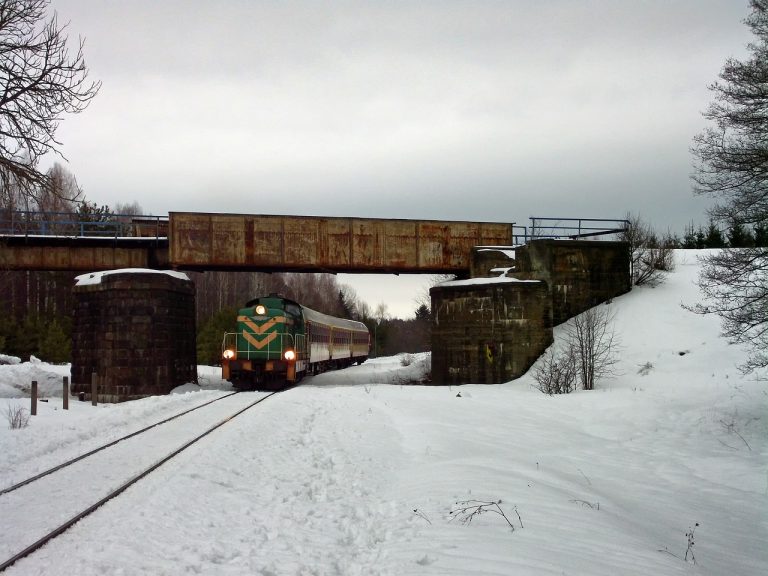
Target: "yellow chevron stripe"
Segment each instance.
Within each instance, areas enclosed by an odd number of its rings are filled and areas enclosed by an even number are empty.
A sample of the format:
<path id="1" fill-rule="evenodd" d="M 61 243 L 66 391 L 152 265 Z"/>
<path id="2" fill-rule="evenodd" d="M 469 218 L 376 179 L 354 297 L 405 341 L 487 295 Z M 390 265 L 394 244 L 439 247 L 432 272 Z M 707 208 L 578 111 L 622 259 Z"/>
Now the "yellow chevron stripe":
<path id="1" fill-rule="evenodd" d="M 246 316 L 238 316 L 238 322 L 242 323 L 250 329 L 254 333 L 258 335 L 264 334 L 267 331 L 279 323 L 285 323 L 285 317 L 273 317 L 260 326 L 254 323 L 250 317 Z"/>
<path id="2" fill-rule="evenodd" d="M 243 337 L 250 343 L 258 350 L 260 350 L 267 345 L 277 337 L 278 333 L 274 332 L 268 334 L 263 340 L 259 341 L 252 335 L 246 332 L 243 332 Z"/>

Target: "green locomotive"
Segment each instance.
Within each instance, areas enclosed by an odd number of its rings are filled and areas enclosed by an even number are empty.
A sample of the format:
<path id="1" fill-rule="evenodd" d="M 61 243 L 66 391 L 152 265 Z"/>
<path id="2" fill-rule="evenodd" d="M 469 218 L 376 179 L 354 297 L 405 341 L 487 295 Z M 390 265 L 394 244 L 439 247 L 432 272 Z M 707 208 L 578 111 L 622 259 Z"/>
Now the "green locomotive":
<path id="1" fill-rule="evenodd" d="M 281 388 L 299 381 L 306 375 L 363 362 L 367 359 L 370 348 L 370 333 L 363 323 L 322 314 L 276 294 L 252 299 L 238 312 L 236 333 L 225 333 L 222 348 L 222 377 L 232 383 L 234 387 L 244 389 L 258 388 L 265 389 Z"/>

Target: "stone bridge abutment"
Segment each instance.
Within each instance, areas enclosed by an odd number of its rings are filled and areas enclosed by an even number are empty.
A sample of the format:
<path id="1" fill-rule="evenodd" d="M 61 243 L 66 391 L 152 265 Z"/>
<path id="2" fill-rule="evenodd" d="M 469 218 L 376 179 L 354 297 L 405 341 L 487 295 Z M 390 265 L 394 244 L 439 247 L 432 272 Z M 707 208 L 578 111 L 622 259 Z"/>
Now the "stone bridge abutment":
<path id="1" fill-rule="evenodd" d="M 593 306 L 629 291 L 631 287 L 629 246 L 626 242 L 540 239 L 519 247 L 478 247 L 473 249 L 471 261 L 471 279 L 444 283 L 430 289 L 433 316 L 432 333 L 432 379 L 434 384 L 501 383 L 522 376 L 553 341 L 553 327 Z"/>

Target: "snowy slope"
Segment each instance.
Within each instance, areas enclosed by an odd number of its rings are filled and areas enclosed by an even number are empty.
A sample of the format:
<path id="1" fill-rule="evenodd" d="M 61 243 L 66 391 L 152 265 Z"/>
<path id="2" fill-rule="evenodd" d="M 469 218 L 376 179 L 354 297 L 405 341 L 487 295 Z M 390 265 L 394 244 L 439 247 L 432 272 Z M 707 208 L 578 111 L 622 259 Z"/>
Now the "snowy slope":
<path id="1" fill-rule="evenodd" d="M 426 387 L 401 385 L 407 373 L 417 373 L 422 357 L 405 369 L 397 357 L 372 360 L 359 367 L 314 377 L 301 387 L 267 400 L 255 411 L 227 425 L 169 463 L 32 556 L 9 568 L 7 574 L 184 574 L 343 575 L 674 574 L 768 574 L 768 410 L 768 384 L 736 370 L 746 352 L 721 340 L 717 318 L 694 316 L 679 305 L 697 301 L 695 254 L 679 251 L 677 271 L 659 288 L 639 288 L 611 303 L 622 342 L 620 374 L 591 391 L 550 398 L 533 389 L 529 375 L 501 386 Z M 53 395 L 25 430 L 0 429 L 0 488 L 68 456 L 230 390 L 208 370 L 206 390 L 95 408 L 75 401 L 67 414 Z M 34 370 L 61 369 L 26 363 L 0 367 L 0 395 L 17 397 Z M 515 528 L 514 532 L 499 514 L 485 513 L 464 524 L 450 514 L 457 502 L 468 500 L 497 501 Z M 684 561 L 688 529 L 694 528 L 696 564 Z M 53 501 L 66 496 L 66 485 L 40 495 Z M 0 539 L 16 528 L 0 517 Z M 1 411 L 22 400 L 0 399 Z"/>

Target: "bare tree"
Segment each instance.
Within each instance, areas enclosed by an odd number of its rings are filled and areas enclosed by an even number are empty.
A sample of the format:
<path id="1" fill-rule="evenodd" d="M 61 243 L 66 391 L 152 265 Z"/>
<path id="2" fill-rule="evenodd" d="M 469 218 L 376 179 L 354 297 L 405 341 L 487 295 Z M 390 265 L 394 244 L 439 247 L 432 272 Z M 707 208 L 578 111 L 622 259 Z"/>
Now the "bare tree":
<path id="1" fill-rule="evenodd" d="M 55 137 L 56 130 L 64 114 L 78 113 L 85 109 L 100 87 L 100 83 L 88 81 L 88 74 L 83 55 L 83 39 L 79 40 L 77 50 L 71 55 L 67 46 L 66 25 L 60 25 L 55 13 L 48 20 L 46 13 L 50 0 L 0 0 L 0 188 L 13 181 L 27 196 L 36 197 L 49 178 L 38 169 L 38 160 L 48 152 L 60 154 L 61 143 Z"/>
<path id="2" fill-rule="evenodd" d="M 697 162 L 693 179 L 695 193 L 715 197 L 720 202 L 709 212 L 713 219 L 726 225 L 751 224 L 757 229 L 764 229 L 768 224 L 768 56 L 768 0 L 751 0 L 752 12 L 745 21 L 757 39 L 748 45 L 751 56 L 743 61 L 728 58 L 720 74 L 720 80 L 709 87 L 716 97 L 703 116 L 714 124 L 695 138 L 692 150 Z M 746 344 L 752 348 L 752 355 L 742 367 L 746 372 L 768 365 L 768 250 L 765 246 L 725 249 L 705 257 L 699 283 L 708 303 L 692 307 L 695 311 L 706 314 L 713 313 L 721 316 L 724 335 L 733 342 Z"/>
<path id="3" fill-rule="evenodd" d="M 388 309 L 388 305 L 382 301 L 376 307 L 374 313 L 374 318 L 380 323 L 386 321 L 390 316 Z"/>
<path id="4" fill-rule="evenodd" d="M 113 212 L 119 215 L 135 216 L 139 216 L 144 214 L 143 209 L 137 200 L 129 203 L 124 203 L 118 202 L 115 206 Z"/>
<path id="5" fill-rule="evenodd" d="M 535 388 L 549 395 L 570 393 L 575 390 L 577 381 L 577 366 L 575 348 L 569 345 L 566 350 L 556 353 L 552 345 L 537 362 L 532 376 L 536 382 Z"/>
<path id="6" fill-rule="evenodd" d="M 67 212 L 75 210 L 75 203 L 81 199 L 82 195 L 82 190 L 73 174 L 57 162 L 47 171 L 47 182 L 42 188 L 36 202 L 37 208 L 42 211 L 51 212 Z"/>
<path id="7" fill-rule="evenodd" d="M 431 302 L 430 289 L 433 287 L 445 282 L 451 281 L 456 279 L 456 274 L 436 274 L 430 276 L 428 282 L 424 285 L 422 287 L 417 295 L 414 299 L 417 309 L 422 306 L 426 307 L 428 311 L 431 310 Z"/>
<path id="8" fill-rule="evenodd" d="M 724 249 L 703 257 L 704 266 L 699 278 L 699 285 L 707 301 L 687 308 L 695 312 L 705 314 L 714 313 L 720 316 L 722 323 L 722 334 L 732 342 L 746 344 L 753 350 L 748 358 L 739 368 L 746 373 L 768 365 L 768 248 L 741 248 L 737 249 Z"/>
<path id="9" fill-rule="evenodd" d="M 33 199 L 25 195 L 22 187 L 15 176 L 11 174 L 6 178 L 0 177 L 0 211 L 8 213 L 17 210 L 27 210 L 34 209 L 34 205 L 29 205 Z"/>
<path id="10" fill-rule="evenodd" d="M 673 249 L 674 243 L 669 234 L 658 238 L 652 227 L 638 215 L 627 214 L 626 219 L 628 224 L 618 238 L 629 243 L 631 253 L 632 275 L 633 284 L 655 286 L 661 283 L 665 278 L 665 273 L 674 269 L 674 256 Z"/>
<path id="11" fill-rule="evenodd" d="M 576 357 L 576 362 L 579 379 L 583 389 L 592 390 L 597 379 L 614 374 L 613 366 L 619 361 L 617 355 L 619 343 L 613 327 L 614 315 L 607 306 L 601 305 L 589 309 L 583 313 L 575 317 L 567 325 L 566 329 L 569 345 Z"/>

